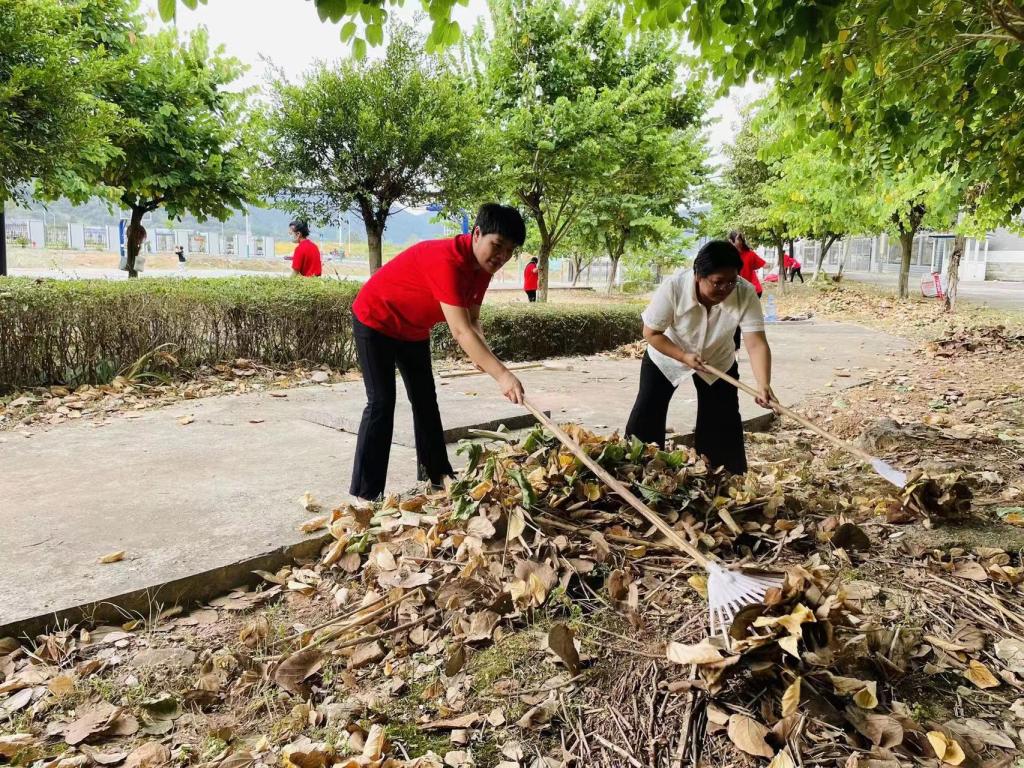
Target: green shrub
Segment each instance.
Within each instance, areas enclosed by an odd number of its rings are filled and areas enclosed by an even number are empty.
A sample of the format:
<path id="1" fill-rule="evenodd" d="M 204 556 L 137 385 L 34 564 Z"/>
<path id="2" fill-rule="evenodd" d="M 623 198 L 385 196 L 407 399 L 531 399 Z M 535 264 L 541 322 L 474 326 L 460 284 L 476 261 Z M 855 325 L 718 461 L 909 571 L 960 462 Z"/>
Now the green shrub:
<path id="1" fill-rule="evenodd" d="M 590 354 L 611 349 L 639 339 L 642 333 L 641 304 L 596 305 L 521 304 L 509 305 L 483 306 L 481 322 L 488 343 L 499 358 L 511 361 L 537 360 L 549 357 Z M 463 354 L 451 335 L 446 324 L 434 328 L 432 344 L 435 357 L 451 357 Z"/>
<path id="2" fill-rule="evenodd" d="M 357 365 L 351 330 L 351 304 L 359 287 L 356 282 L 249 277 L 207 279 L 149 278 L 132 281 L 37 281 L 21 278 L 0 279 L 0 391 L 33 386 L 106 382 L 163 344 L 184 370 L 242 357 L 270 365 L 285 365 L 302 360 L 343 370 Z M 508 360 L 527 360 L 604 351 L 641 337 L 640 305 L 485 305 L 481 319 L 488 341 L 498 356 Z M 461 355 L 446 326 L 437 326 L 432 339 L 435 358 Z"/>
<path id="3" fill-rule="evenodd" d="M 349 309 L 359 285 L 337 281 L 246 277 L 207 279 L 150 278 L 134 281 L 75 281 L 12 279 L 0 280 L 0 388 L 64 383 L 73 385 L 108 381 L 119 371 L 165 343 L 185 370 L 234 358 L 247 358 L 270 364 L 285 364 L 298 360 L 309 360 L 343 369 L 355 364 Z"/>

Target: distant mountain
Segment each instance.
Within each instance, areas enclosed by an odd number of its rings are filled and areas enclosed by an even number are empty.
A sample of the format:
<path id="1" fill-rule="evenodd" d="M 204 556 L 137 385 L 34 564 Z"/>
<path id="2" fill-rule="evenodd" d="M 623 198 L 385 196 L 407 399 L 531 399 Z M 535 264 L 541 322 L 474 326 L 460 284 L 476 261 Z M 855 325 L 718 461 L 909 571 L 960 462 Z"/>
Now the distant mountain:
<path id="1" fill-rule="evenodd" d="M 6 209 L 8 220 L 43 219 L 59 223 L 78 222 L 90 225 L 116 225 L 121 216 L 109 211 L 105 202 L 95 198 L 84 205 L 73 206 L 69 201 L 63 199 L 46 205 L 35 200 L 26 207 L 18 207 L 8 203 Z M 444 237 L 444 226 L 433 221 L 434 215 L 430 213 L 421 213 L 413 209 L 398 210 L 389 217 L 384 236 L 385 244 L 400 246 L 426 239 Z M 169 222 L 165 213 L 160 209 L 144 219 L 146 228 L 176 228 L 203 231 L 223 231 L 226 235 L 245 234 L 245 216 L 236 214 L 223 223 L 213 220 L 201 223 L 194 216 L 184 216 L 181 221 Z M 252 208 L 250 212 L 250 228 L 253 235 L 274 237 L 280 240 L 288 238 L 288 225 L 293 217 L 287 211 L 271 208 Z M 340 235 L 338 228 L 320 229 L 311 227 L 313 240 L 337 242 L 347 236 L 347 229 L 343 224 Z M 361 219 L 353 213 L 350 217 L 352 242 L 366 242 L 365 231 Z"/>

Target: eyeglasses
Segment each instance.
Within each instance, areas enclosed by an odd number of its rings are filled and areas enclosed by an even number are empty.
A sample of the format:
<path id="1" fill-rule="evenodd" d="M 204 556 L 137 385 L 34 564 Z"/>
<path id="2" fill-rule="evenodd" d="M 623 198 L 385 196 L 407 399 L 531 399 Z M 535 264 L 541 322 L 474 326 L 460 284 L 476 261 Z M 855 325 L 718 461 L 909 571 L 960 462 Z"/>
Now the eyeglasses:
<path id="1" fill-rule="evenodd" d="M 727 293 L 732 291 L 737 285 L 738 281 L 724 281 L 706 280 L 712 290 L 721 293 Z"/>

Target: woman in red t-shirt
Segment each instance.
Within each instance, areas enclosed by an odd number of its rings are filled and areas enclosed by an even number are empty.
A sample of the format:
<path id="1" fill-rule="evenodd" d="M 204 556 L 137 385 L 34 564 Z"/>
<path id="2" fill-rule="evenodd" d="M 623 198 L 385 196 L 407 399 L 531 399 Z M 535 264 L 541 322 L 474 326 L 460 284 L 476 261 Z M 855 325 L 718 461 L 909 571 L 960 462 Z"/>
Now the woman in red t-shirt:
<path id="1" fill-rule="evenodd" d="M 766 262 L 755 252 L 750 249 L 741 232 L 731 231 L 728 238 L 739 251 L 743 266 L 738 275 L 745 279 L 753 285 L 758 297 L 762 296 L 763 288 L 757 273 L 760 268 L 766 266 Z"/>
<path id="2" fill-rule="evenodd" d="M 535 302 L 539 283 L 537 263 L 538 265 L 538 257 L 533 257 L 524 269 L 523 280 L 523 287 L 524 291 L 527 295 L 529 302 Z"/>
<path id="3" fill-rule="evenodd" d="M 734 230 L 729 233 L 728 240 L 738 249 L 743 265 L 738 275 L 752 284 L 759 299 L 762 295 L 763 288 L 757 273 L 757 270 L 765 266 L 766 262 L 755 252 L 750 249 L 743 235 L 738 231 Z M 739 351 L 741 340 L 740 330 L 738 328 L 734 336 L 735 348 Z"/>
<path id="4" fill-rule="evenodd" d="M 321 254 L 318 248 L 309 238 L 309 226 L 304 220 L 296 220 L 289 223 L 289 231 L 293 239 L 297 243 L 292 259 L 292 276 L 315 277 L 321 276 L 322 270 Z"/>

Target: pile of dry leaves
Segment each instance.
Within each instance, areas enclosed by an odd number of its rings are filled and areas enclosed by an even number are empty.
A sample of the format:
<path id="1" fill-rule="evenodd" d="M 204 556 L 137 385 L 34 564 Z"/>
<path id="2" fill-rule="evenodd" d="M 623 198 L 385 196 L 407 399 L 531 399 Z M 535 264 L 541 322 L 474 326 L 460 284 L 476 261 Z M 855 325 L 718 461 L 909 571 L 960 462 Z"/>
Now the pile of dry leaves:
<path id="1" fill-rule="evenodd" d="M 1024 621 L 1021 610 L 1019 553 L 992 546 L 938 550 L 906 544 L 905 532 L 942 513 L 968 514 L 964 476 L 920 477 L 901 496 L 878 486 L 859 496 L 846 473 L 820 469 L 797 452 L 758 459 L 747 477 L 726 479 L 689 451 L 667 452 L 569 427 L 590 454 L 675 525 L 685 521 L 697 531 L 697 545 L 725 559 L 783 573 L 783 586 L 737 616 L 727 637 L 706 637 L 706 581 L 700 568 L 668 547 L 639 515 L 615 497 L 546 432 L 464 445 L 469 466 L 460 479 L 444 491 L 390 499 L 373 508 L 344 507 L 301 523 L 305 531 L 330 530 L 320 560 L 267 574 L 259 591 L 239 590 L 187 615 L 172 608 L 153 620 L 97 629 L 69 628 L 23 645 L 5 639 L 0 650 L 0 717 L 7 718 L 0 757 L 37 768 L 77 768 L 100 764 L 152 768 L 172 762 L 213 768 L 367 766 L 537 766 L 827 765 L 862 766 L 1010 765 L 1024 733 Z"/>
<path id="2" fill-rule="evenodd" d="M 100 422 L 119 414 L 129 417 L 142 410 L 170 405 L 180 401 L 222 395 L 261 391 L 277 391 L 310 384 L 320 384 L 349 380 L 353 375 L 334 371 L 325 366 L 296 366 L 289 370 L 274 369 L 246 359 L 239 359 L 214 366 L 204 366 L 186 376 L 175 376 L 174 357 L 166 354 L 166 370 L 158 374 L 151 371 L 128 371 L 113 378 L 111 384 L 43 387 L 16 393 L 0 399 L 0 430 L 17 430 L 28 436 L 33 428 L 47 428 L 71 421 L 83 419 Z"/>

